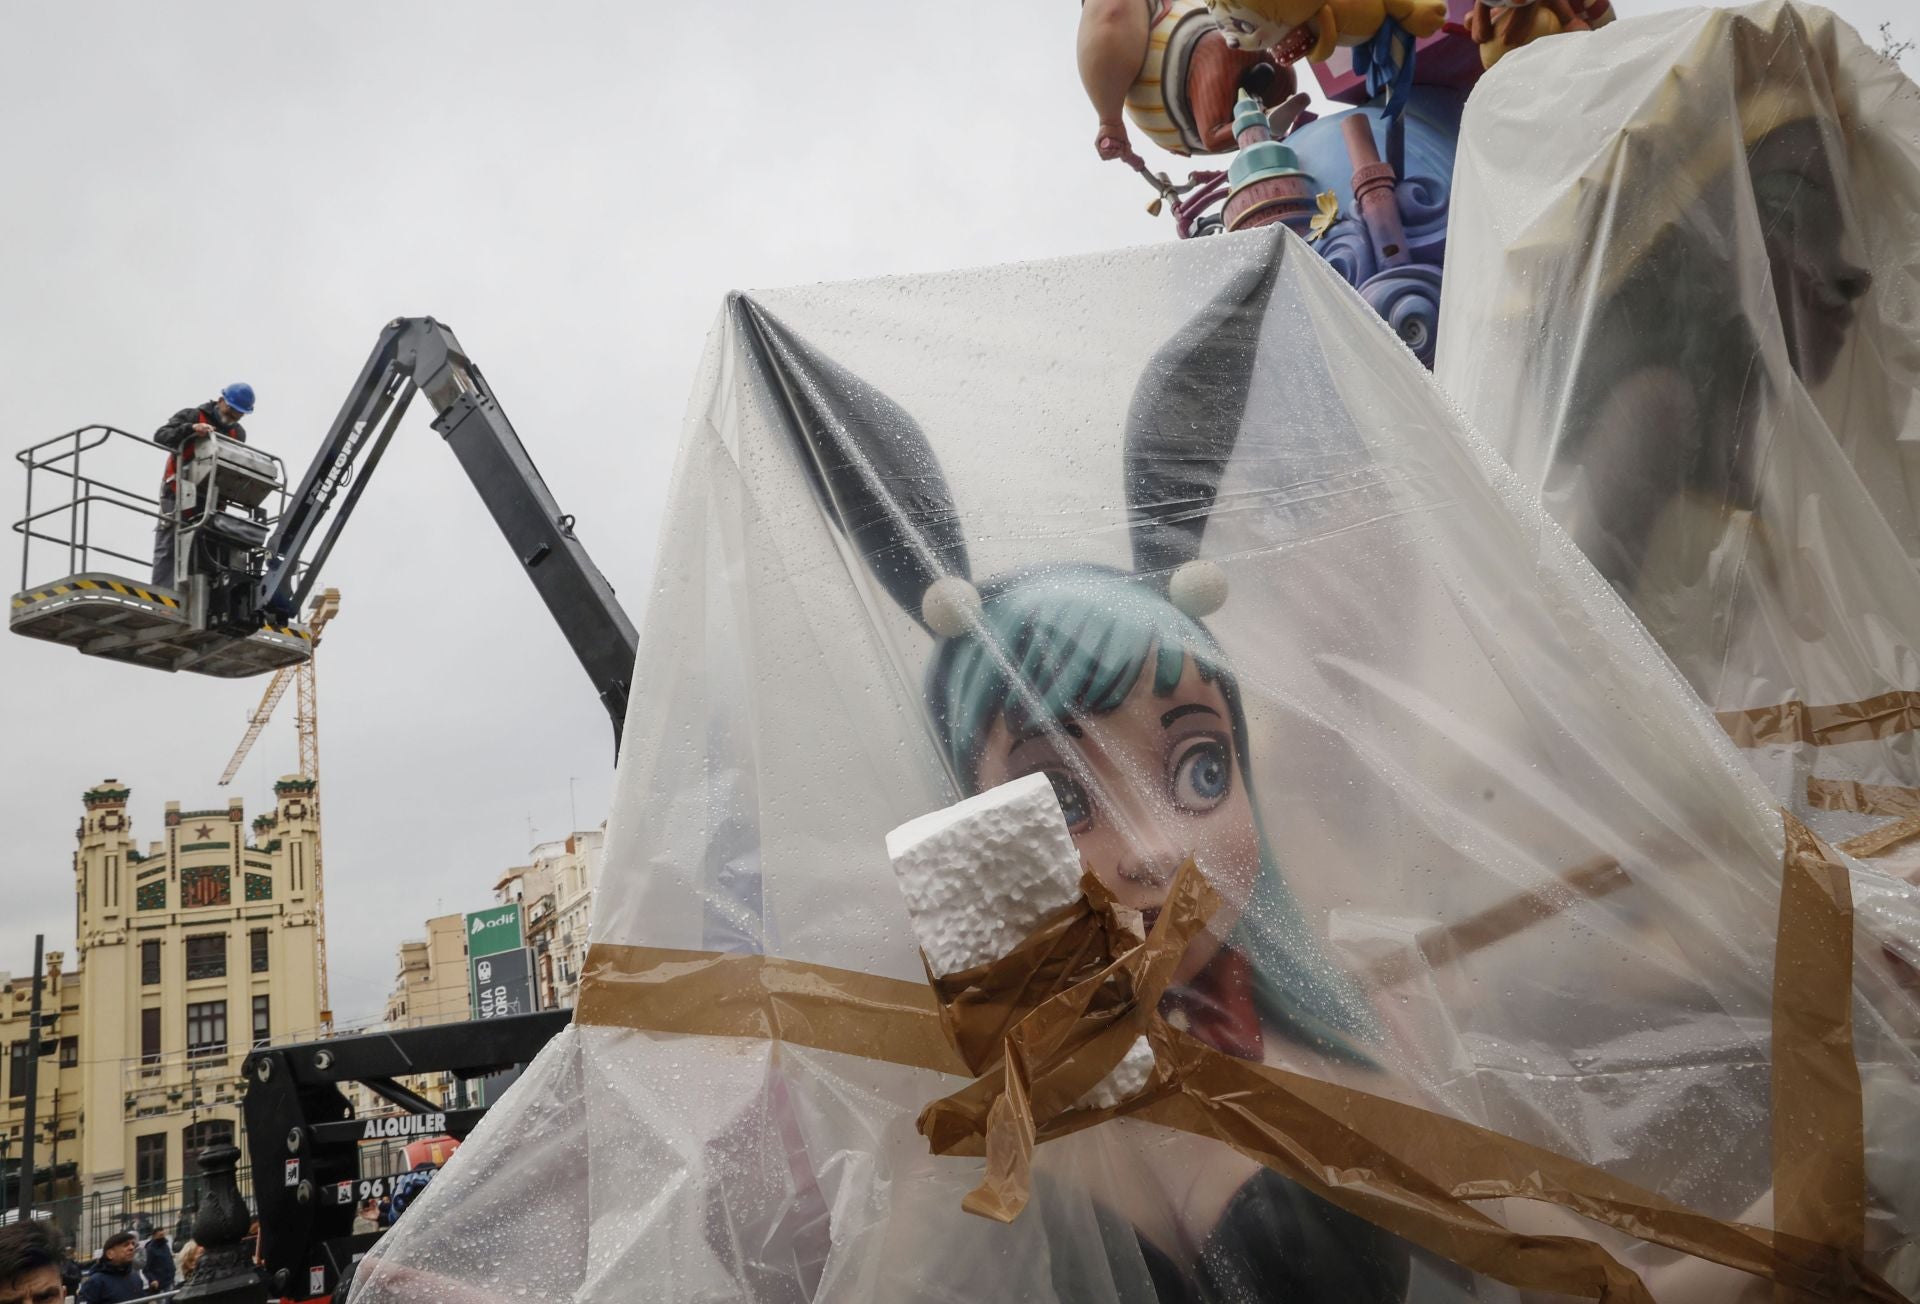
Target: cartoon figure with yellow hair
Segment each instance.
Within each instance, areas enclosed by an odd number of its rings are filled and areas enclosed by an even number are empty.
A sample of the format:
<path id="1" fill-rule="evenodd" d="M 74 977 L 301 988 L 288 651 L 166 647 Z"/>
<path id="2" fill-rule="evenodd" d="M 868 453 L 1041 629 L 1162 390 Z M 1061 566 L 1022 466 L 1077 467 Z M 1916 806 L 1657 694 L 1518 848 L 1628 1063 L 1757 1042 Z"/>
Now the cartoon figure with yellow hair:
<path id="1" fill-rule="evenodd" d="M 1234 46 L 1216 24 L 1203 0 L 1087 0 L 1082 9 L 1077 45 L 1080 75 L 1099 118 L 1095 147 L 1103 159 L 1134 157 L 1122 112 L 1160 148 L 1179 155 L 1219 154 L 1235 150 L 1233 122 L 1236 99 L 1243 89 L 1269 109 L 1289 108 L 1294 113 L 1304 106 L 1305 96 L 1296 96 L 1295 74 L 1271 50 Z"/>
<path id="2" fill-rule="evenodd" d="M 1396 22 L 1416 39 L 1436 34 L 1447 20 L 1445 0 L 1207 0 L 1207 7 L 1229 45 L 1239 49 L 1274 49 L 1315 62 L 1325 62 L 1338 46 L 1359 46 L 1374 40 L 1389 21 Z"/>

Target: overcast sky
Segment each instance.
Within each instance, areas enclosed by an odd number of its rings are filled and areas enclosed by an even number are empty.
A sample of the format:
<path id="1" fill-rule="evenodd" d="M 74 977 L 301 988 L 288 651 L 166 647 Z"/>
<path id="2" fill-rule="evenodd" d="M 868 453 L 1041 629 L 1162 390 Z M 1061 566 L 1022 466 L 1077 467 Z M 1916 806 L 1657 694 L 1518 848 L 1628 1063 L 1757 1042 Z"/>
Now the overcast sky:
<path id="1" fill-rule="evenodd" d="M 1096 160 L 1071 53 L 1076 4 L 999 0 L 947 11 L 888 2 L 796 7 L 753 0 L 712 16 L 669 5 L 465 3 L 8 5 L 0 14 L 0 352 L 7 451 L 92 421 L 148 433 L 169 414 L 243 378 L 259 391 L 252 441 L 284 456 L 297 478 L 389 318 L 433 314 L 456 329 L 601 567 L 641 620 L 668 473 L 701 342 L 727 290 L 1050 257 L 1172 238 L 1137 177 Z M 409 416 L 324 573 L 343 601 L 319 662 L 332 1001 L 342 1023 L 377 1018 L 394 975 L 395 947 L 431 915 L 488 905 L 492 881 L 538 842 L 603 819 L 611 780 L 611 732 L 587 681 L 419 404 Z M 272 779 L 297 767 L 291 695 L 230 790 L 215 785 L 265 682 L 145 672 L 14 637 L 0 638 L 0 970 L 28 970 L 34 931 L 73 951 L 72 837 L 85 787 L 110 776 L 132 786 L 136 838 L 159 837 L 161 805 L 269 807 Z M 1835 7 L 1871 38 L 1904 0 L 1844 0 Z M 18 517 L 25 473 L 9 459 L 0 483 L 7 520 Z M 5 589 L 19 588 L 19 550 L 8 536 Z M 1673 6 L 1618 0 L 1626 14 Z M 59 573 L 47 556 L 30 579 Z"/>

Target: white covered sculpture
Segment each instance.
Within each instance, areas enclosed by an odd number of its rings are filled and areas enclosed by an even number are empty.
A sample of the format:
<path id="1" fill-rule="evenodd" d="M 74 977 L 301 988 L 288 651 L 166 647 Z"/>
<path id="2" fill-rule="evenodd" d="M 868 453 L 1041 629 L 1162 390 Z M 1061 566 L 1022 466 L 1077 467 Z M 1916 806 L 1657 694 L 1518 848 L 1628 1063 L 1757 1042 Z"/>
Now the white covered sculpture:
<path id="1" fill-rule="evenodd" d="M 1908 839 L 1874 837 L 1857 848 L 1897 876 L 1920 872 L 1920 734 L 1920 232 L 1920 89 L 1827 10 L 1776 1 L 1737 9 L 1696 9 L 1638 19 L 1504 61 L 1476 87 L 1462 125 L 1436 376 L 1647 625 L 1781 802 L 1835 842 L 1901 827 Z M 1578 105 L 1543 127 L 1543 103 Z"/>
<path id="2" fill-rule="evenodd" d="M 1846 1086 L 1914 1075 L 1915 1008 L 1854 933 L 1845 866 L 1780 816 L 1705 707 L 1611 591 L 1346 285 L 1293 236 L 1264 232 L 1060 262 L 735 297 L 714 331 L 685 433 L 646 621 L 580 1010 L 363 1268 L 355 1304 L 410 1300 L 1153 1301 L 1285 1289 L 1301 1300 L 1519 1299 L 1518 1288 L 1728 1299 L 1775 1263 L 1768 1229 L 1795 1230 L 1779 1262 L 1814 1264 L 1826 1243 L 1884 1300 L 1920 1228 L 1895 1163 L 1848 1138 L 1920 1119 L 1910 1095 Z M 1120 1117 L 1058 1131 L 1073 1067 L 1033 1059 L 1031 1156 L 1006 1151 L 1008 1056 L 971 1081 L 942 1028 L 914 924 L 950 907 L 895 880 L 886 834 L 928 811 L 1044 775 L 1080 862 L 1123 907 L 1191 929 L 1150 974 L 1159 998 L 1115 1015 L 1112 1063 L 1143 1019 L 1168 1078 Z M 1168 597 L 1171 577 L 1200 560 L 1218 567 L 1204 618 Z M 996 1222 L 961 1205 L 1008 1172 L 1030 1179 Z M 1635 1241 L 1629 1230 L 1671 1240 L 1683 1207 L 1714 1264 Z M 1063 847 L 1051 849 L 1020 881 L 1065 891 Z M 941 968 L 1001 945 L 969 931 Z M 1804 983 L 1777 1020 L 1776 977 L 1805 971 Z M 968 1134 L 966 1104 L 1001 1122 Z M 1565 1212 L 1574 1187 L 1597 1221 Z"/>

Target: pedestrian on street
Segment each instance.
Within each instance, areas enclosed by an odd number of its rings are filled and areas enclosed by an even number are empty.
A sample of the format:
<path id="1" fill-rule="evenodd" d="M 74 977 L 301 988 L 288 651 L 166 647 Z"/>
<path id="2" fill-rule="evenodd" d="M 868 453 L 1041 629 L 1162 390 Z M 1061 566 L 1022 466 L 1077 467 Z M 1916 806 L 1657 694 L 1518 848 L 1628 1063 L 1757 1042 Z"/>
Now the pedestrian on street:
<path id="1" fill-rule="evenodd" d="M 381 1230 L 379 1203 L 374 1197 L 368 1197 L 360 1202 L 351 1228 L 352 1234 L 357 1235 Z"/>
<path id="2" fill-rule="evenodd" d="M 176 1278 L 175 1260 L 166 1232 L 162 1230 L 154 1230 L 144 1245 L 145 1259 L 143 1271 L 153 1292 L 161 1292 L 173 1289 Z"/>
<path id="3" fill-rule="evenodd" d="M 121 1304 L 141 1298 L 148 1293 L 144 1282 L 133 1264 L 138 1245 L 136 1232 L 126 1230 L 114 1234 L 107 1239 L 99 1259 L 81 1285 L 75 1298 L 77 1304 Z"/>

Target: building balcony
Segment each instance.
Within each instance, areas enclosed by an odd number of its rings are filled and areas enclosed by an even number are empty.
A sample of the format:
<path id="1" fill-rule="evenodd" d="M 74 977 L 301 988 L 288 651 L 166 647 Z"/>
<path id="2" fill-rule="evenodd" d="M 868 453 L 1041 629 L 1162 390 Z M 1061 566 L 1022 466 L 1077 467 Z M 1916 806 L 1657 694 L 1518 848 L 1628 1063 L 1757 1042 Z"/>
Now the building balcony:
<path id="1" fill-rule="evenodd" d="M 122 1061 L 123 1092 L 131 1096 L 157 1092 L 162 1093 L 199 1082 L 202 1086 L 228 1080 L 238 1081 L 239 1061 L 247 1052 L 247 1047 L 230 1044 L 212 1049 L 205 1053 L 173 1052 L 155 1057 L 133 1057 Z"/>

